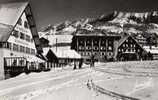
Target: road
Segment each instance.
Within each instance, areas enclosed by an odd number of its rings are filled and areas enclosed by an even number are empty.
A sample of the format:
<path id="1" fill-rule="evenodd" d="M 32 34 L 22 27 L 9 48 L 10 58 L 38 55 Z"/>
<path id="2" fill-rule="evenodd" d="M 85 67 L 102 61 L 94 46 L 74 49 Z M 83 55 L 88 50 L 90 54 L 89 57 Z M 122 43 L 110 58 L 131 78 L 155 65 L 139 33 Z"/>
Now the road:
<path id="1" fill-rule="evenodd" d="M 78 70 L 72 70 L 72 68 L 70 68 L 58 70 L 48 72 L 36 73 L 32 73 L 28 75 L 24 74 L 21 74 L 20 76 L 10 79 L 2 81 L 0 81 L 0 100 L 52 100 L 53 97 L 56 100 L 100 100 L 104 99 L 109 100 L 115 100 L 116 98 L 103 94 L 99 94 L 95 91 L 92 91 L 87 88 L 87 81 L 89 80 L 93 80 L 93 81 L 97 86 L 101 86 L 103 88 L 120 94 L 132 96 L 136 96 L 135 95 L 134 93 L 140 91 L 144 89 L 149 89 L 153 86 L 155 90 L 157 85 L 154 85 L 158 83 L 156 78 L 154 81 L 155 83 L 153 84 L 153 79 L 149 80 L 148 77 L 140 77 L 125 75 L 119 75 L 115 73 L 110 73 L 106 72 L 106 68 L 110 66 L 112 64 L 103 64 L 100 63 L 96 64 L 95 68 L 86 68 L 88 67 Z M 145 100 L 150 100 L 150 98 L 148 99 L 142 99 Z M 121 69 L 117 69 L 119 70 L 118 73 Z M 150 92 L 152 93 L 151 89 Z M 155 92 L 156 90 L 152 91 Z M 118 65 L 117 62 L 116 65 Z M 116 69 L 115 72 L 117 72 Z M 134 86 L 137 85 L 137 87 Z M 140 97 L 139 94 L 138 97 Z"/>

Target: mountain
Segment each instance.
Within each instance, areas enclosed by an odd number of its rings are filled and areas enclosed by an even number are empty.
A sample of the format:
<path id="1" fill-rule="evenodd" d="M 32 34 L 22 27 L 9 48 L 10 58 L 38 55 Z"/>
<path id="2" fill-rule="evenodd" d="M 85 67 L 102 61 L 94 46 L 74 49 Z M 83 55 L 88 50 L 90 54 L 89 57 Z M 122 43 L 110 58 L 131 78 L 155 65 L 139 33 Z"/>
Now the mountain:
<path id="1" fill-rule="evenodd" d="M 55 25 L 49 25 L 43 28 L 42 28 L 41 32 L 39 32 L 41 37 L 43 37 L 51 35 L 74 35 L 76 30 L 79 29 L 93 30 L 98 29 L 113 33 L 120 34 L 123 32 L 126 32 L 133 35 L 143 34 L 143 36 L 149 37 L 154 36 L 151 34 L 155 34 L 158 35 L 158 11 L 148 12 L 139 13 L 133 12 L 121 12 L 115 11 L 108 14 L 102 15 L 96 18 L 88 18 L 71 21 L 66 21 L 62 23 Z"/>

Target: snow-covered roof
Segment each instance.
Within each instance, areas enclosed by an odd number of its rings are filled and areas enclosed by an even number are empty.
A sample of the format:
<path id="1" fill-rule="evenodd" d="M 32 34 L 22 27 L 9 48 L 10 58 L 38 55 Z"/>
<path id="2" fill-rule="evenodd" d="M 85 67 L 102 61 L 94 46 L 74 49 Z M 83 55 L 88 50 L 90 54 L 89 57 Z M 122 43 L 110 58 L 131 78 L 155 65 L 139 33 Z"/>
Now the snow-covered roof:
<path id="1" fill-rule="evenodd" d="M 55 42 L 60 43 L 71 43 L 72 39 L 73 36 L 71 35 L 47 35 L 43 36 L 43 37 L 49 40 L 49 45 L 53 45 L 57 43 Z"/>
<path id="2" fill-rule="evenodd" d="M 152 54 L 158 54 L 158 47 L 153 46 L 152 45 L 150 49 L 150 46 L 144 46 L 143 48 L 148 52 L 150 52 Z"/>
<path id="3" fill-rule="evenodd" d="M 35 44 L 37 48 L 37 50 L 41 52 L 42 50 L 41 46 L 40 48 L 40 43 L 38 34 L 36 29 L 36 25 L 34 20 L 33 15 L 31 11 L 31 7 L 28 2 L 15 2 L 17 3 L 12 3 L 0 4 L 0 42 L 6 42 L 8 39 L 10 35 L 17 23 L 19 19 L 23 13 L 24 11 L 27 17 L 27 15 L 32 15 L 28 17 L 30 18 L 29 19 L 28 22 L 30 26 L 35 26 L 33 27 L 29 27 L 31 28 L 31 32 L 33 36 L 33 38 L 35 42 Z"/>
<path id="4" fill-rule="evenodd" d="M 18 3 L 13 3 L 1 4 L 0 7 L 0 17 L 1 15 L 0 19 L 0 23 L 2 23 L 8 25 L 13 25 L 14 26 L 18 20 L 21 15 L 28 4 L 28 2 L 22 2 Z"/>
<path id="5" fill-rule="evenodd" d="M 43 48 L 43 53 L 42 53 L 45 57 L 50 49 L 49 47 L 45 47 L 47 48 Z"/>
<path id="6" fill-rule="evenodd" d="M 24 3 L 12 3 L 4 4 L 0 4 L 0 31 L 1 29 L 0 34 L 0 40 L 1 42 L 5 42 L 9 37 L 9 36 L 17 22 L 24 10 L 28 4 L 27 2 L 22 2 Z"/>
<path id="7" fill-rule="evenodd" d="M 36 62 L 41 63 L 45 62 L 45 61 L 38 57 L 34 55 L 30 57 L 25 58 L 28 60 L 26 61 L 32 62 Z"/>
<path id="8" fill-rule="evenodd" d="M 67 58 L 76 59 L 80 59 L 81 57 L 80 53 L 79 55 L 75 50 L 57 50 L 57 51 L 53 49 L 50 50 L 55 54 L 57 58 Z"/>

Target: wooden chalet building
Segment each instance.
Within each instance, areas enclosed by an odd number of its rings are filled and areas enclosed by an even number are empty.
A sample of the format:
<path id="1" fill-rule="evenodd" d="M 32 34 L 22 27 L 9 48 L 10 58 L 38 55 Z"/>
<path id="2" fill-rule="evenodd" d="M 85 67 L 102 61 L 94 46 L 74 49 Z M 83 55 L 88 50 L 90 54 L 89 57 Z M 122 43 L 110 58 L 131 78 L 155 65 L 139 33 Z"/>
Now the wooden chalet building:
<path id="1" fill-rule="evenodd" d="M 52 48 L 47 49 L 49 48 L 44 48 L 44 50 L 45 54 L 44 54 L 48 60 L 47 65 L 48 68 L 57 67 L 62 67 L 69 64 L 74 63 L 79 63 L 79 62 L 81 59 L 81 55 L 79 54 L 74 50 L 57 50 L 57 51 Z"/>
<path id="2" fill-rule="evenodd" d="M 74 36 L 72 40 L 71 47 L 71 49 L 73 49 L 77 51 L 78 53 L 82 55 L 82 59 L 83 58 L 86 60 L 90 60 L 93 55 L 97 60 L 101 61 L 126 60 L 134 60 L 141 59 L 142 52 L 146 53 L 146 52 L 132 36 L 125 34 L 127 35 L 121 35 L 114 33 L 109 33 L 99 30 L 91 30 L 79 29 L 81 30 L 77 30 L 75 35 Z"/>
<path id="3" fill-rule="evenodd" d="M 0 4 L 0 79 L 8 78 L 9 77 L 19 74 L 27 69 L 34 67 L 35 68 L 39 67 L 39 62 L 42 61 L 41 59 L 36 57 L 36 54 L 41 54 L 42 50 L 41 46 L 40 48 L 40 43 L 38 33 L 37 33 L 35 21 L 33 16 L 30 4 L 27 2 L 17 2 L 19 3 L 14 3 Z"/>

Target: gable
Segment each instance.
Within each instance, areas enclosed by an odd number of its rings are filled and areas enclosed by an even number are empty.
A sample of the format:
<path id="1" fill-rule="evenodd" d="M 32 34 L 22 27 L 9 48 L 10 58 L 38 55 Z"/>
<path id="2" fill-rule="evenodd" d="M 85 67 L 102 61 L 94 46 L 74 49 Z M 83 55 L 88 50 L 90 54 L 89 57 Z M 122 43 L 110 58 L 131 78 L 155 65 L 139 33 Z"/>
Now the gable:
<path id="1" fill-rule="evenodd" d="M 57 61 L 58 60 L 57 56 L 53 53 L 51 49 L 50 49 L 47 54 L 46 56 L 48 60 L 48 61 L 53 62 L 55 59 Z"/>
<path id="2" fill-rule="evenodd" d="M 36 48 L 39 53 L 42 52 L 42 48 L 40 47 L 40 43 L 38 33 L 36 27 L 35 21 L 31 10 L 31 6 L 27 3 L 29 2 L 20 2 L 22 3 L 17 3 L 1 4 L 0 7 L 0 29 L 3 31 L 0 31 L 0 42 L 6 42 L 9 38 L 9 37 L 16 26 L 17 23 L 20 18 L 23 14 L 24 12 L 26 15 L 26 17 L 30 26 L 30 31 L 31 29 L 32 36 L 34 40 Z"/>
<path id="3" fill-rule="evenodd" d="M 27 20 L 25 12 L 24 12 L 21 17 L 20 17 L 18 22 L 15 27 L 14 30 L 9 37 L 9 39 L 7 41 L 10 43 L 15 44 L 22 48 L 23 46 L 23 48 L 27 48 L 31 50 L 34 49 L 32 50 L 36 50 L 35 44 L 33 38 L 30 27 L 29 28 L 28 20 Z"/>
<path id="4" fill-rule="evenodd" d="M 137 49 L 137 47 L 142 50 L 145 51 L 143 47 L 131 36 L 129 35 L 125 37 L 120 40 L 120 44 L 119 44 L 118 48 L 122 47 L 128 49 L 125 47 L 133 47 L 134 45 L 134 49 L 136 47 Z"/>

